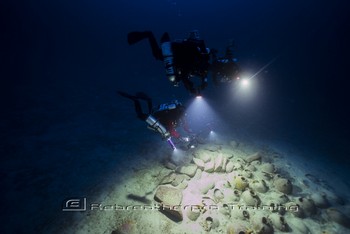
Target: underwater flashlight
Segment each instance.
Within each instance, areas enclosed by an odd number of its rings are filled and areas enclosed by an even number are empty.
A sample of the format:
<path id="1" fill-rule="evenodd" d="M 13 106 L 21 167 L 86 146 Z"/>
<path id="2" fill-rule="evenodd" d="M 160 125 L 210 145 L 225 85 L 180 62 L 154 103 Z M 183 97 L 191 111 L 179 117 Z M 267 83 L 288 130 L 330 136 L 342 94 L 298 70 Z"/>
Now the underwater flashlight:
<path id="1" fill-rule="evenodd" d="M 189 142 L 190 140 L 190 138 L 188 137 L 183 137 L 182 140 L 186 142 Z"/>
<path id="2" fill-rule="evenodd" d="M 214 141 L 218 140 L 218 134 L 213 130 L 211 130 L 209 134 L 209 136 L 208 136 L 210 141 Z"/>
<path id="3" fill-rule="evenodd" d="M 247 79 L 242 79 L 241 84 L 243 85 L 241 86 L 247 87 L 249 84 L 249 80 Z"/>
<path id="4" fill-rule="evenodd" d="M 172 142 L 171 138 L 170 136 L 167 140 L 167 141 L 173 150 L 177 149 L 176 148 L 175 144 Z"/>

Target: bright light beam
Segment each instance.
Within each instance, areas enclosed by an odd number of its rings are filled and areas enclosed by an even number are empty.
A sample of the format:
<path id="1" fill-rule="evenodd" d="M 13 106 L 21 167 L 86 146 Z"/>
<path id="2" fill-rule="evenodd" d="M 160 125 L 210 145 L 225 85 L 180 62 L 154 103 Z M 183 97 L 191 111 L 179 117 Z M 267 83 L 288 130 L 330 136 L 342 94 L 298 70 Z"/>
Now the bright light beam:
<path id="1" fill-rule="evenodd" d="M 186 119 L 188 120 L 191 127 L 195 132 L 199 132 L 203 131 L 203 130 L 208 123 L 216 122 L 218 118 L 214 111 L 206 101 L 205 98 L 201 97 L 202 98 L 196 97 L 197 98 L 193 99 L 191 103 L 188 107 L 186 111 L 187 115 Z"/>
<path id="2" fill-rule="evenodd" d="M 253 75 L 252 76 L 248 78 L 248 80 L 252 79 L 259 74 L 265 69 L 273 63 L 275 62 L 275 60 L 280 56 L 278 55 L 260 69 Z"/>
<path id="3" fill-rule="evenodd" d="M 252 79 L 256 77 L 258 75 L 265 69 L 273 63 L 274 63 L 279 56 L 280 55 L 278 55 L 257 71 L 255 74 L 251 75 L 252 76 L 247 75 L 247 77 L 242 77 L 238 79 L 239 81 L 238 85 L 233 85 L 233 89 L 240 91 L 238 95 L 242 98 L 243 97 L 246 99 L 250 97 L 256 92 L 255 90 L 257 87 L 256 83 L 255 85 Z"/>
<path id="4" fill-rule="evenodd" d="M 241 82 L 241 83 L 243 87 L 247 87 L 249 84 L 249 79 L 243 79 Z"/>
<path id="5" fill-rule="evenodd" d="M 185 152 L 177 148 L 175 148 L 172 153 L 171 160 L 176 164 L 182 163 L 185 159 Z"/>
<path id="6" fill-rule="evenodd" d="M 209 140 L 211 141 L 215 141 L 217 138 L 218 137 L 216 133 L 212 130 L 211 130 L 209 134 Z"/>

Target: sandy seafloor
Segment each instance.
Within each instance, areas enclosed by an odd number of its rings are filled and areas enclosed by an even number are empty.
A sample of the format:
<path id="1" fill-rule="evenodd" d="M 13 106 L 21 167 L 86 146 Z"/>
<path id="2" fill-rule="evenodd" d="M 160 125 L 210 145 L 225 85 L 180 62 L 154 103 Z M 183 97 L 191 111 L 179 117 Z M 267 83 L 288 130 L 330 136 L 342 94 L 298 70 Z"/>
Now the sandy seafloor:
<path id="1" fill-rule="evenodd" d="M 41 170 L 51 170 L 47 168 L 38 169 L 30 171 L 21 170 L 9 175 L 18 179 L 13 186 L 23 186 L 20 181 L 27 181 L 29 187 L 35 186 L 35 192 L 25 187 L 15 189 L 28 191 L 30 204 L 21 207 L 28 209 L 22 211 L 18 217 L 22 225 L 11 227 L 21 232 L 23 227 L 31 231 L 31 224 L 40 223 L 33 230 L 43 231 L 45 233 L 112 233 L 117 230 L 121 231 L 116 233 L 207 233 L 201 225 L 207 212 L 202 213 L 196 221 L 190 221 L 186 216 L 182 222 L 173 222 L 157 210 L 121 210 L 120 206 L 148 205 L 153 206 L 157 203 L 153 198 L 156 189 L 166 175 L 174 171 L 165 167 L 165 163 L 169 160 L 170 155 L 168 146 L 163 142 L 154 141 L 151 150 L 146 145 L 134 153 L 143 157 L 129 156 L 129 159 L 117 165 L 110 166 L 107 158 L 114 155 L 101 147 L 93 153 L 100 155 L 100 161 L 91 161 L 84 164 L 90 165 L 92 174 L 94 168 L 101 170 L 115 166 L 115 169 L 92 183 L 80 184 L 76 187 L 88 186 L 80 191 L 62 191 L 58 188 L 52 187 L 58 176 L 66 177 L 56 171 L 45 172 Z M 275 164 L 276 172 L 290 179 L 293 185 L 293 193 L 287 196 L 292 200 L 301 197 L 308 197 L 313 194 L 325 194 L 330 204 L 325 209 L 318 208 L 312 216 L 296 220 L 303 223 L 311 233 L 347 233 L 349 230 L 331 220 L 327 215 L 326 210 L 333 207 L 349 215 L 350 211 L 347 198 L 349 187 L 337 174 L 337 170 L 328 164 L 327 168 L 322 162 L 315 162 L 307 159 L 288 149 L 278 149 L 264 143 L 247 142 L 225 137 L 218 141 L 209 141 L 195 149 L 185 153 L 185 166 L 191 160 L 192 154 L 198 150 L 206 151 L 211 155 L 232 152 L 233 156 L 230 160 L 234 162 L 255 152 L 262 152 L 262 163 L 269 162 Z M 87 211 L 81 212 L 64 212 L 60 210 L 62 199 L 77 194 L 81 197 L 85 195 L 87 202 Z M 227 232 L 227 226 L 230 222 L 234 225 L 239 223 L 252 230 L 249 220 L 243 220 L 234 219 L 232 215 L 229 219 L 219 218 L 220 225 L 212 229 L 209 233 L 237 233 L 235 232 Z M 215 180 L 232 180 L 234 174 L 223 172 L 203 173 L 202 176 L 211 177 Z M 186 189 L 200 187 L 195 179 L 191 178 Z M 271 193 L 272 198 L 276 192 L 272 184 L 268 183 L 269 190 L 263 196 Z M 91 203 L 100 204 L 106 208 L 89 210 Z M 287 224 L 290 219 L 295 219 L 293 214 L 287 212 L 284 216 Z M 233 140 L 237 142 L 238 146 L 234 148 L 228 143 Z M 25 213 L 31 213 L 29 207 L 38 211 L 28 216 Z M 130 194 L 144 200 L 130 199 Z M 47 210 L 49 215 L 45 216 L 45 207 L 57 211 Z M 304 233 L 295 229 L 289 233 Z M 258 180 L 257 172 L 253 173 L 253 178 Z M 29 175 L 30 179 L 16 178 Z M 266 217 L 273 212 L 269 211 L 264 213 Z M 284 233 L 275 228 L 274 233 Z M 73 174 L 79 177 L 79 169 Z M 204 149 L 217 150 L 218 148 L 222 149 L 215 152 Z M 109 205 L 118 205 L 119 208 L 111 207 Z M 77 163 L 72 160 L 65 163 Z M 72 181 L 66 181 L 72 186 Z M 80 177 L 78 181 L 85 181 Z M 239 204 L 244 204 L 241 199 Z M 184 193 L 184 200 L 187 193 Z"/>
<path id="2" fill-rule="evenodd" d="M 261 163 L 253 163 L 258 168 L 265 163 L 272 163 L 275 167 L 277 174 L 289 179 L 293 185 L 293 193 L 287 196 L 292 202 L 301 197 L 305 199 L 317 194 L 322 194 L 328 199 L 328 205 L 324 208 L 315 207 L 314 213 L 298 218 L 291 210 L 286 212 L 283 216 L 290 229 L 280 230 L 271 223 L 274 231 L 268 232 L 258 232 L 260 226 L 254 226 L 254 219 L 260 215 L 267 217 L 277 213 L 270 210 L 254 210 L 247 209 L 250 214 L 249 218 L 240 219 L 234 210 L 239 210 L 237 206 L 231 206 L 230 215 L 221 213 L 217 210 L 207 211 L 200 214 L 196 221 L 190 221 L 184 212 L 184 220 L 180 222 L 175 222 L 171 220 L 155 208 L 154 194 L 157 187 L 168 174 L 174 171 L 165 167 L 169 154 L 167 146 L 148 153 L 144 159 L 130 161 L 124 166 L 129 169 L 124 172 L 122 177 L 117 180 L 116 184 L 94 199 L 92 203 L 101 204 L 103 208 L 90 210 L 83 213 L 73 214 L 62 214 L 70 216 L 74 221 L 70 220 L 68 227 L 54 227 L 58 232 L 63 233 L 238 233 L 243 230 L 249 233 L 271 233 L 348 233 L 348 229 L 330 219 L 326 210 L 334 208 L 349 215 L 350 211 L 346 197 L 350 187 L 338 178 L 335 170 L 304 159 L 298 160 L 301 156 L 294 152 L 285 152 L 265 144 L 255 144 L 251 142 L 241 142 L 237 139 L 222 138 L 218 141 L 210 141 L 185 154 L 183 165 L 194 164 L 189 162 L 192 154 L 199 151 L 205 155 L 206 150 L 210 155 L 217 155 L 221 153 L 228 155 L 231 151 L 233 156 L 229 161 L 236 162 L 260 150 L 262 157 Z M 244 171 L 235 168 L 232 173 L 222 172 L 214 172 L 210 173 L 202 172 L 200 177 L 195 176 L 187 181 L 188 187 L 183 188 L 181 184 L 175 187 L 180 188 L 183 194 L 183 201 L 192 193 L 188 191 L 196 191 L 203 186 L 200 178 L 212 178 L 215 182 L 215 187 L 209 190 L 207 194 L 202 194 L 202 198 L 213 197 L 213 191 L 221 181 L 232 181 L 233 176 Z M 272 182 L 268 181 L 268 191 L 263 193 L 256 192 L 261 200 L 261 204 L 265 204 L 281 195 L 274 187 Z M 219 224 L 207 232 L 204 228 L 205 218 L 209 216 L 218 220 Z M 251 181 L 259 179 L 259 169 L 247 180 Z M 230 144 L 230 139 L 239 144 L 234 149 Z M 241 198 L 237 203 L 244 207 L 244 202 Z M 126 206 L 135 206 L 136 211 L 131 208 Z M 129 196 L 134 195 L 134 200 Z M 170 183 L 166 185 L 173 187 Z M 138 201 L 139 197 L 143 201 Z M 193 204 L 189 202 L 185 204 Z"/>
<path id="3" fill-rule="evenodd" d="M 241 219 L 232 210 L 230 215 L 217 214 L 213 211 L 202 212 L 196 221 L 190 221 L 184 212 L 182 222 L 174 222 L 157 210 L 121 210 L 112 207 L 153 205 L 157 203 L 154 199 L 155 191 L 161 183 L 171 187 L 172 180 L 164 182 L 169 174 L 182 175 L 178 170 L 170 169 L 168 163 L 170 159 L 176 162 L 178 166 L 194 165 L 193 156 L 200 158 L 204 155 L 209 155 L 214 163 L 218 157 L 226 158 L 225 168 L 229 162 L 241 164 L 242 168 L 236 165 L 231 172 L 222 169 L 216 172 L 204 172 L 199 167 L 194 177 L 184 176 L 179 186 L 184 204 L 190 193 L 207 202 L 214 200 L 214 189 L 233 191 L 235 186 L 234 177 L 242 173 L 249 165 L 243 161 L 253 154 L 260 151 L 261 160 L 252 162 L 256 167 L 248 181 L 261 180 L 263 163 L 273 163 L 276 173 L 292 182 L 293 192 L 287 195 L 289 201 L 295 201 L 301 197 L 307 199 L 316 194 L 324 195 L 328 200 L 323 208 L 316 207 L 301 218 L 294 217 L 293 212 L 287 212 L 282 216 L 289 227 L 288 233 L 348 233 L 346 226 L 350 215 L 349 198 L 349 185 L 345 179 L 346 165 L 340 165 L 330 159 L 326 161 L 321 157 L 296 148 L 286 142 L 276 142 L 270 139 L 260 138 L 221 129 L 217 130 L 217 138 L 213 139 L 204 134 L 201 136 L 203 141 L 195 148 L 185 152 L 182 158 L 173 158 L 170 147 L 155 134 L 146 129 L 144 124 L 133 116 L 133 107 L 114 104 L 107 94 L 102 103 L 99 96 L 92 96 L 89 105 L 81 104 L 80 109 L 70 108 L 63 113 L 59 112 L 62 107 L 50 108 L 50 100 L 45 100 L 48 104 L 40 102 L 37 109 L 31 107 L 15 113 L 16 119 L 4 124 L 13 124 L 12 135 L 3 138 L 1 149 L 6 160 L 1 164 L 4 203 L 2 216 L 4 225 L 2 233 L 207 233 L 203 227 L 209 214 L 214 220 L 209 233 L 239 233 L 237 229 L 243 226 L 243 230 L 257 230 L 261 226 L 259 215 L 265 216 L 270 224 L 271 211 L 249 211 L 249 218 Z M 64 201 L 69 198 L 86 198 L 88 210 L 77 212 L 62 211 Z M 266 181 L 267 191 L 263 193 L 256 192 L 260 199 L 260 203 L 269 202 L 282 194 L 276 190 L 273 178 Z M 216 184 L 205 195 L 197 192 L 206 182 L 198 182 L 202 177 Z M 337 209 L 344 214 L 333 218 L 329 216 L 329 209 Z M 102 209 L 91 210 L 91 204 L 101 204 Z M 275 233 L 283 233 L 271 224 Z M 223 187 L 223 182 L 228 181 L 231 185 Z M 245 201 L 241 199 L 236 201 L 243 206 Z M 224 204 L 224 198 L 215 200 Z M 119 117 L 119 113 L 124 113 L 126 118 Z M 74 100 L 79 104 L 79 96 Z M 116 109 L 120 112 L 112 112 Z"/>

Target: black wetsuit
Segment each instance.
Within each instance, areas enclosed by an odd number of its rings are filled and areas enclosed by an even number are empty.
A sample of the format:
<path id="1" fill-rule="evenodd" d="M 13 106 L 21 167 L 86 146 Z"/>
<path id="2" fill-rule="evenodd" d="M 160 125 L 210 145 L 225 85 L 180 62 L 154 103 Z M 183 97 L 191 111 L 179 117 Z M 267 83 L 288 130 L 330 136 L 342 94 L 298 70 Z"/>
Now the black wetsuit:
<path id="1" fill-rule="evenodd" d="M 190 79 L 196 76 L 201 79 L 201 85 L 197 89 L 204 89 L 207 85 L 207 79 L 206 79 L 210 64 L 209 63 L 210 57 L 204 42 L 203 40 L 189 39 L 174 41 L 171 42 L 172 53 L 173 52 L 175 72 L 176 77 L 175 78 L 176 83 L 181 82 L 181 80 L 188 91 L 195 93 L 198 91 L 194 86 L 194 84 Z M 148 39 L 152 50 L 152 53 L 156 60 L 164 61 L 162 51 L 155 38 L 151 31 L 145 31 L 143 32 L 130 32 L 128 35 L 128 42 L 130 45 L 134 44 L 143 39 Z M 161 43 L 165 42 L 170 41 L 169 33 L 164 33 L 161 39 Z"/>

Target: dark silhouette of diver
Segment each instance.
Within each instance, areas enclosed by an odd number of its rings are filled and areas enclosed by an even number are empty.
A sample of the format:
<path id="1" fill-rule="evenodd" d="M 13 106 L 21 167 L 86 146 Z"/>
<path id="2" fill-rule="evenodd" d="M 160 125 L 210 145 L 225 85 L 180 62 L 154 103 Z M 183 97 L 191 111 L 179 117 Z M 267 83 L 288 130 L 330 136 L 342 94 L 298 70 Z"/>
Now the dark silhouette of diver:
<path id="1" fill-rule="evenodd" d="M 213 82 L 216 86 L 220 83 L 224 83 L 231 82 L 234 80 L 239 79 L 239 75 L 240 69 L 236 61 L 238 60 L 233 57 L 233 53 L 232 51 L 234 44 L 233 46 L 233 41 L 230 41 L 229 45 L 227 46 L 225 56 L 221 57 L 217 57 L 217 53 L 218 51 L 214 49 L 211 50 L 212 60 L 212 64 L 210 68 L 212 75 Z"/>
<path id="2" fill-rule="evenodd" d="M 180 134 L 176 129 L 176 128 L 180 122 L 183 128 L 187 133 L 191 133 L 191 131 L 188 127 L 187 123 L 184 117 L 185 113 L 185 107 L 181 103 L 176 100 L 168 103 L 163 104 L 153 107 L 151 98 L 146 95 L 145 93 L 139 92 L 135 95 L 131 95 L 124 92 L 118 91 L 118 94 L 131 100 L 134 102 L 135 110 L 138 118 L 147 123 L 149 129 L 159 132 L 164 140 L 165 138 L 174 150 L 176 148 L 171 138 L 172 137 L 177 139 L 183 141 Z M 143 113 L 140 100 L 147 101 L 148 113 Z"/>
<path id="3" fill-rule="evenodd" d="M 148 39 L 152 50 L 152 53 L 155 59 L 163 61 L 168 79 L 172 82 L 174 86 L 178 86 L 181 81 L 186 89 L 193 94 L 199 94 L 207 85 L 207 76 L 210 65 L 209 61 L 210 59 L 209 50 L 205 45 L 204 41 L 199 38 L 199 34 L 197 30 L 193 30 L 190 34 L 188 38 L 180 40 L 171 41 L 168 33 L 166 31 L 162 36 L 160 41 L 161 45 L 160 47 L 151 31 L 137 32 L 130 32 L 127 37 L 129 45 L 132 45 L 144 39 Z M 196 77 L 200 79 L 199 85 L 196 86 L 192 80 Z"/>

